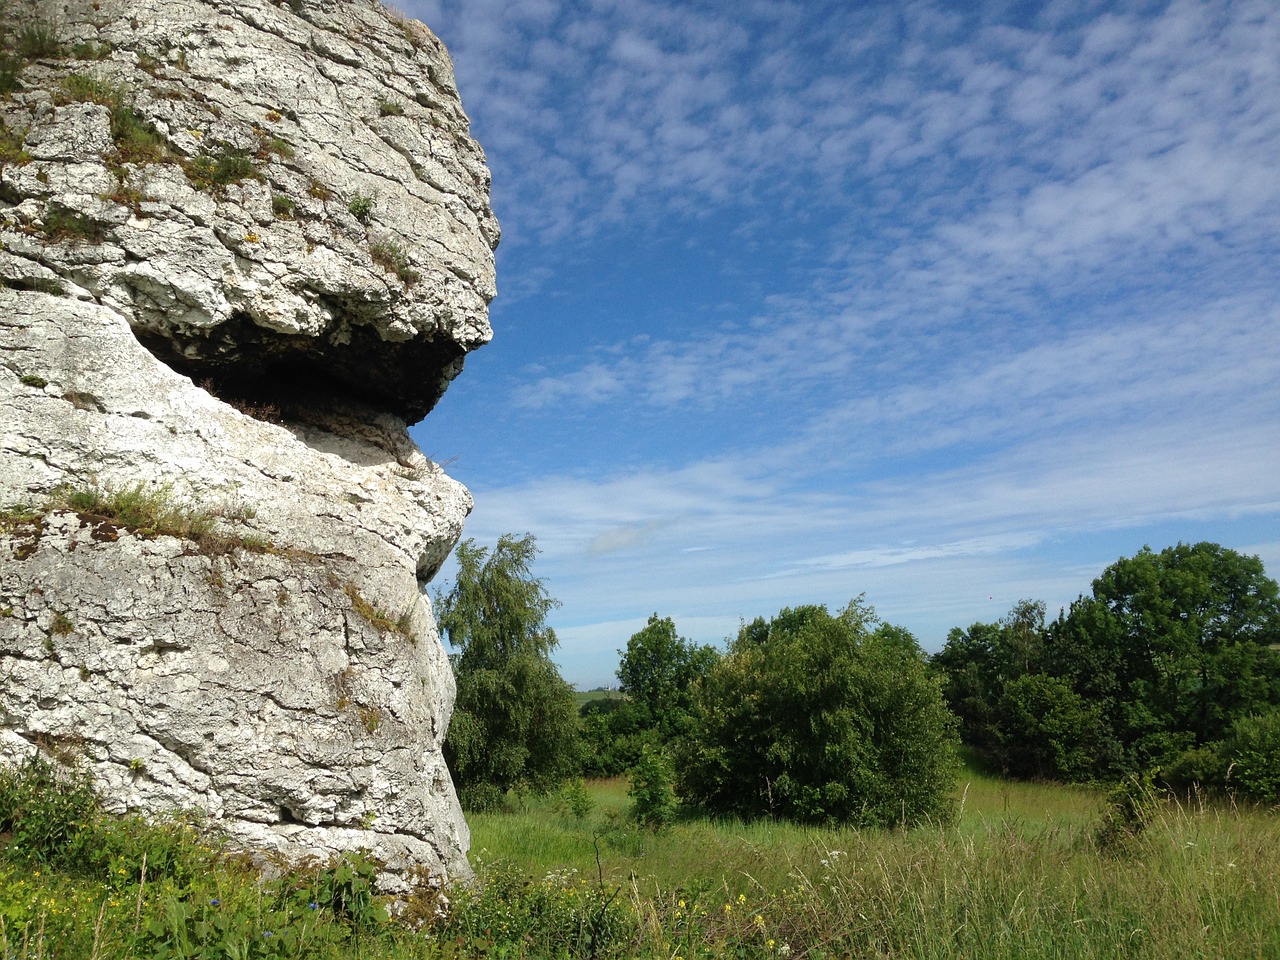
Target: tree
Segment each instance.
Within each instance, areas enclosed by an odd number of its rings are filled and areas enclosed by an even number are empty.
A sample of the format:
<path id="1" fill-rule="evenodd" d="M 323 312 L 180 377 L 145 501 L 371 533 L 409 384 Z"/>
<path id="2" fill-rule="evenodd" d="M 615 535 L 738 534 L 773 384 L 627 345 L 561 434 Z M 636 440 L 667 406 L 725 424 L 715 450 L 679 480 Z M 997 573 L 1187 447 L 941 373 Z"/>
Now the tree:
<path id="1" fill-rule="evenodd" d="M 1041 601 L 1022 600 L 998 623 L 975 623 L 966 630 L 953 627 L 942 650 L 931 658 L 931 664 L 943 674 L 943 692 L 948 705 L 960 720 L 962 741 L 996 760 L 1002 740 L 1000 705 L 1008 684 L 1022 677 L 1040 672 L 1044 667 L 1045 605 Z"/>
<path id="2" fill-rule="evenodd" d="M 1112 564 L 1093 582 L 1092 595 L 1078 599 L 1050 631 L 1046 647 L 1049 671 L 1069 682 L 1075 693 L 1098 708 L 1121 751 L 1114 768 L 1099 774 L 1127 774 L 1177 764 L 1179 756 L 1225 738 L 1238 718 L 1263 713 L 1280 704 L 1280 609 L 1276 582 L 1266 577 L 1261 561 L 1212 543 L 1180 544 L 1157 553 L 1148 548 Z"/>
<path id="3" fill-rule="evenodd" d="M 995 758 L 1006 772 L 1019 777 L 1082 781 L 1093 776 L 1110 745 L 1099 710 L 1081 699 L 1063 680 L 1044 674 L 1021 675 L 1006 685 L 997 707 L 998 738 L 993 747 Z"/>
<path id="4" fill-rule="evenodd" d="M 444 743 L 444 753 L 465 805 L 475 808 L 488 806 L 513 786 L 545 793 L 576 773 L 578 761 L 578 719 L 573 694 L 549 658 L 558 643 L 545 618 L 558 603 L 547 594 L 542 580 L 532 577 L 530 566 L 538 550 L 533 536 L 502 536 L 491 554 L 468 538 L 456 548 L 458 572 L 452 589 L 435 597 L 440 626 L 457 652 L 450 657 L 458 684 L 454 715 Z"/>
<path id="5" fill-rule="evenodd" d="M 718 653 L 711 646 L 699 646 L 678 635 L 672 618 L 659 618 L 656 613 L 650 617 L 646 626 L 630 638 L 625 651 L 619 651 L 621 660 L 617 673 L 621 689 L 641 711 L 642 724 L 654 731 L 658 742 L 668 743 L 686 728 L 695 684 L 718 659 Z"/>
<path id="6" fill-rule="evenodd" d="M 955 769 L 954 719 L 943 704 L 937 678 L 930 672 L 916 641 L 903 629 L 878 624 L 874 611 L 859 598 L 834 617 L 820 605 L 784 610 L 770 622 L 759 620 L 743 627 L 727 653 L 710 669 L 695 698 L 694 722 L 681 747 L 681 792 L 712 813 L 746 817 L 775 816 L 802 821 L 876 825 L 911 823 L 942 815 L 947 810 Z"/>

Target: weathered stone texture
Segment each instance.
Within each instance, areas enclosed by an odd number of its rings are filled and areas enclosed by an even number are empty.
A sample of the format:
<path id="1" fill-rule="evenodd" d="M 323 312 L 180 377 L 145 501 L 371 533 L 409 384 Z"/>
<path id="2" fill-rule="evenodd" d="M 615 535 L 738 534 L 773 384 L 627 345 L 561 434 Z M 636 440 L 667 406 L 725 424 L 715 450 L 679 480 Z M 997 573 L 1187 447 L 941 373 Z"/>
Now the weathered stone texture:
<path id="1" fill-rule="evenodd" d="M 245 843 L 295 854 L 370 848 L 389 863 L 388 884 L 417 864 L 444 878 L 466 874 L 467 831 L 439 750 L 453 702 L 453 679 L 422 589 L 458 538 L 471 498 L 411 443 L 404 424 L 430 410 L 471 349 L 487 341 L 497 227 L 488 206 L 488 176 L 481 150 L 469 137 L 446 53 L 436 37 L 368 0 L 185 0 L 41 2 L 9 5 L 55 25 L 64 51 L 76 43 L 111 44 L 105 60 L 43 59 L 23 67 L 19 87 L 0 107 L 10 148 L 0 166 L 0 504 L 39 505 L 60 484 L 118 489 L 141 483 L 204 509 L 225 510 L 228 546 L 212 550 L 63 510 L 0 522 L 0 758 L 74 746 L 118 809 L 203 808 Z M 119 93 L 165 146 L 141 159 L 121 144 L 118 108 L 70 95 L 67 76 L 86 75 Z M 251 174 L 222 184 L 200 181 L 221 156 L 248 158 Z"/>

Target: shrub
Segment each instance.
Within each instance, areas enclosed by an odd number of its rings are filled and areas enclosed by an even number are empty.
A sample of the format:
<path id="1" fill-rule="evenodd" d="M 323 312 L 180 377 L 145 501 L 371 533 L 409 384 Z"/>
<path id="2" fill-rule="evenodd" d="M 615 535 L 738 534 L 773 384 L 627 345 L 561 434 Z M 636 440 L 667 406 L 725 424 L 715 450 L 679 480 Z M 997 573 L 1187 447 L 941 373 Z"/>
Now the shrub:
<path id="1" fill-rule="evenodd" d="M 1280 802 L 1280 709 L 1273 709 L 1264 713 L 1242 717 L 1236 720 L 1223 747 L 1223 759 L 1228 765 L 1227 782 L 1247 797 L 1269 803 Z"/>
<path id="2" fill-rule="evenodd" d="M 858 598 L 836 617 L 817 605 L 784 610 L 769 623 L 761 619 L 743 627 L 727 654 L 708 673 L 698 693 L 691 732 L 681 746 L 681 791 L 710 812 L 752 818 L 771 815 L 810 823 L 835 822 L 862 825 L 911 824 L 949 815 L 956 760 L 955 720 L 943 703 L 938 680 L 930 672 L 918 646 L 907 632 L 884 624 L 874 631 L 875 613 Z"/>
<path id="3" fill-rule="evenodd" d="M 479 946 L 485 956 L 499 957 L 599 958 L 636 956 L 637 919 L 618 898 L 618 892 L 573 876 L 571 871 L 558 871 L 534 881 L 514 869 L 498 867 L 485 870 L 476 886 L 455 887 L 451 892 L 452 904 L 446 915 L 435 917 L 429 931 L 439 943 Z"/>
<path id="4" fill-rule="evenodd" d="M 272 209 L 275 216 L 282 218 L 291 218 L 296 210 L 296 202 L 290 197 L 284 194 L 277 194 L 272 195 Z"/>
<path id="5" fill-rule="evenodd" d="M 98 812 L 98 798 L 86 779 L 59 772 L 38 754 L 33 754 L 18 767 L 0 769 L 0 833 L 11 832 L 10 853 L 28 861 L 45 862 L 57 861 L 83 831 L 91 826 Z"/>
<path id="6" fill-rule="evenodd" d="M 594 807 L 594 802 L 588 793 L 582 778 L 574 778 L 563 785 L 561 798 L 565 809 L 575 820 L 582 821 L 591 813 Z"/>
<path id="7" fill-rule="evenodd" d="M 75 59 L 84 60 L 102 60 L 108 58 L 113 50 L 109 43 L 98 44 L 93 42 L 78 42 L 72 46 L 72 55 Z"/>
<path id="8" fill-rule="evenodd" d="M 632 774 L 629 795 L 631 799 L 631 815 L 637 822 L 656 829 L 668 825 L 674 817 L 676 810 L 676 799 L 673 788 L 674 774 L 671 761 L 661 749 L 646 744 Z"/>
<path id="9" fill-rule="evenodd" d="M 404 112 L 403 106 L 399 103 L 395 101 L 385 100 L 380 100 L 378 105 L 379 107 L 379 115 L 383 117 L 392 116 L 401 116 Z"/>
<path id="10" fill-rule="evenodd" d="M 42 222 L 43 231 L 49 239 L 76 241 L 99 242 L 103 236 L 103 226 L 92 218 L 61 207 L 51 205 L 47 209 Z"/>

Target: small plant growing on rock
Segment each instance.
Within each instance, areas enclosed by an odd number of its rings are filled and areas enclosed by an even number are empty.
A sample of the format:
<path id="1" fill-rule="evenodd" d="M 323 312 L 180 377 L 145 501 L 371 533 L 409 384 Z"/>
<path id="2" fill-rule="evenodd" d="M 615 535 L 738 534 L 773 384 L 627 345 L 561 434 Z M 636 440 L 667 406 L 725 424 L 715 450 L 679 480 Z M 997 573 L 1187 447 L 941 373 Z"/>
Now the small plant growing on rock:
<path id="1" fill-rule="evenodd" d="M 36 17 L 21 25 L 16 34 L 16 47 L 18 54 L 27 60 L 33 60 L 43 58 L 54 58 L 63 56 L 62 48 L 58 42 L 55 27 L 49 22 Z"/>
<path id="2" fill-rule="evenodd" d="M 251 154 L 245 150 L 224 146 L 215 153 L 206 153 L 184 164 L 183 168 L 190 180 L 200 189 L 217 192 L 232 184 L 238 183 L 246 179 L 263 179 Z"/>
<path id="3" fill-rule="evenodd" d="M 103 237 L 103 227 L 92 218 L 61 207 L 51 205 L 46 211 L 43 221 L 43 233 L 51 239 L 58 240 L 100 242 Z"/>
<path id="4" fill-rule="evenodd" d="M 284 194 L 276 194 L 272 195 L 272 211 L 275 216 L 282 219 L 291 219 L 294 215 L 296 208 L 296 202 L 290 197 Z"/>
<path id="5" fill-rule="evenodd" d="M 134 108 L 128 89 L 89 74 L 73 73 L 64 78 L 60 87 L 54 94 L 55 103 L 90 102 L 105 106 L 109 109 L 112 138 L 123 161 L 141 163 L 163 160 L 167 151 L 164 137 Z"/>
<path id="6" fill-rule="evenodd" d="M 30 374 L 20 376 L 20 382 L 24 385 L 39 389 L 42 389 L 48 385 L 48 381 L 38 375 Z"/>
<path id="7" fill-rule="evenodd" d="M 396 116 L 400 116 L 404 114 L 404 107 L 398 102 L 390 100 L 380 100 L 378 105 L 380 117 Z"/>
<path id="8" fill-rule="evenodd" d="M 258 160 L 269 160 L 273 155 L 286 159 L 292 158 L 296 155 L 294 148 L 285 139 L 278 137 L 273 137 L 268 139 L 264 139 L 260 142 L 257 154 Z"/>
<path id="9" fill-rule="evenodd" d="M 393 620 L 386 614 L 369 602 L 359 591 L 354 583 L 348 582 L 343 587 L 345 593 L 351 601 L 353 610 L 381 633 L 392 632 L 408 636 L 409 618 L 409 611 L 397 620 Z"/>
<path id="10" fill-rule="evenodd" d="M 219 521 L 242 522 L 253 517 L 253 511 L 241 505 L 222 505 L 203 508 L 182 500 L 168 483 L 151 486 L 139 482 L 133 485 L 117 488 L 101 487 L 94 485 L 78 488 L 66 485 L 55 488 L 46 502 L 44 514 L 55 510 L 70 510 L 87 517 L 107 521 L 142 536 L 172 536 L 191 541 L 206 553 L 225 553 L 237 548 L 268 553 L 273 547 L 262 538 L 251 534 L 239 535 L 226 533 L 219 529 Z"/>
<path id="11" fill-rule="evenodd" d="M 309 196 L 322 201 L 327 201 L 335 199 L 336 195 L 332 189 L 323 183 L 311 177 L 309 181 L 307 192 Z"/>
<path id="12" fill-rule="evenodd" d="M 363 705 L 357 708 L 357 712 L 362 724 L 368 733 L 373 734 L 377 732 L 381 725 L 383 720 L 382 713 L 378 709 Z"/>
<path id="13" fill-rule="evenodd" d="M 111 55 L 112 47 L 109 43 L 79 42 L 72 46 L 72 58 L 80 60 L 105 60 Z"/>
<path id="14" fill-rule="evenodd" d="M 30 162 L 30 156 L 24 149 L 24 135 L 10 128 L 0 118 L 0 169 L 11 163 L 21 165 Z"/>
<path id="15" fill-rule="evenodd" d="M 381 240 L 370 244 L 370 255 L 373 261 L 395 275 L 407 286 L 411 285 L 420 278 L 419 273 L 410 266 L 408 255 L 403 246 L 392 240 Z"/>
<path id="16" fill-rule="evenodd" d="M 358 221 L 366 224 L 370 221 L 373 209 L 376 205 L 376 199 L 373 195 L 357 194 L 349 201 L 348 210 Z"/>

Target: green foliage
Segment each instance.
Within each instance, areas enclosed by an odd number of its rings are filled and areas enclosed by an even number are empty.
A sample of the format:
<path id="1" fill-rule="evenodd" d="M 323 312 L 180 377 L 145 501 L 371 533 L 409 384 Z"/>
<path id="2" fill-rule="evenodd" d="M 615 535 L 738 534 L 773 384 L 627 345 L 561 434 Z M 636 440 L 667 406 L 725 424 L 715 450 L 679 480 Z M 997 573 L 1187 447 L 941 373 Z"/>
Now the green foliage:
<path id="1" fill-rule="evenodd" d="M 348 210 L 352 216 L 362 223 L 369 223 L 373 210 L 376 205 L 376 199 L 373 195 L 357 194 L 349 201 Z"/>
<path id="2" fill-rule="evenodd" d="M 403 105 L 398 102 L 389 100 L 380 100 L 378 105 L 379 109 L 379 115 L 383 117 L 392 116 L 401 116 L 404 112 Z"/>
<path id="3" fill-rule="evenodd" d="M 72 53 L 73 58 L 81 60 L 101 60 L 106 59 L 111 55 L 112 47 L 109 43 L 99 43 L 84 41 L 73 44 Z"/>
<path id="4" fill-rule="evenodd" d="M 258 168 L 255 158 L 249 151 L 224 145 L 214 152 L 203 154 L 183 164 L 183 168 L 191 182 L 200 189 L 216 193 L 231 185 L 239 183 L 247 179 L 264 179 Z"/>
<path id="5" fill-rule="evenodd" d="M 1002 741 L 1000 707 L 1007 683 L 1043 669 L 1044 603 L 1023 599 L 1003 620 L 993 624 L 975 623 L 966 630 L 953 627 L 942 650 L 931 658 L 931 664 L 942 673 L 944 698 L 959 720 L 962 741 L 993 758 L 999 754 Z"/>
<path id="6" fill-rule="evenodd" d="M 287 219 L 292 218 L 296 210 L 296 201 L 287 195 L 276 193 L 272 195 L 272 209 L 274 215 L 283 219 Z"/>
<path id="7" fill-rule="evenodd" d="M 61 206 L 49 205 L 43 217 L 42 226 L 44 234 L 51 239 L 58 240 L 100 242 L 104 234 L 103 226 L 91 217 L 78 213 Z"/>
<path id="8" fill-rule="evenodd" d="M 888 831 L 802 826 L 780 822 L 682 818 L 662 832 L 623 827 L 602 831 L 599 818 L 578 824 L 554 813 L 551 801 L 524 804 L 514 812 L 470 818 L 474 851 L 488 851 L 475 865 L 482 885 L 492 872 L 515 873 L 514 883 L 554 886 L 538 896 L 574 897 L 565 890 L 622 886 L 624 903 L 638 929 L 628 956 L 651 958 L 901 958 L 996 960 L 1081 960 L 1270 957 L 1280 939 L 1280 873 L 1274 868 L 1280 817 L 1249 806 L 1154 803 L 1139 839 L 1102 851 L 1095 841 L 1106 798 L 1097 789 L 996 779 L 970 771 L 963 779 L 963 810 L 957 823 Z M 485 935 L 451 941 L 459 955 L 554 957 L 556 948 L 539 949 L 533 932 L 524 950 L 504 939 L 489 949 Z M 617 782 L 586 784 L 603 816 L 625 813 L 627 801 Z"/>
<path id="9" fill-rule="evenodd" d="M 716 815 L 773 816 L 802 821 L 881 825 L 916 823 L 946 815 L 956 763 L 954 721 L 914 639 L 898 628 L 871 629 L 877 621 L 873 610 L 857 599 L 836 617 L 817 605 L 784 610 L 772 621 L 745 625 L 730 650 L 708 674 L 700 690 L 693 727 L 681 750 L 681 793 Z"/>
<path id="10" fill-rule="evenodd" d="M 1080 598 L 1049 632 L 1050 670 L 1067 681 L 1078 695 L 1101 710 L 1107 730 L 1117 743 L 1111 768 L 1095 771 L 1095 775 L 1136 773 L 1168 766 L 1187 750 L 1225 739 L 1236 719 L 1280 706 L 1280 605 L 1276 583 L 1265 576 L 1261 561 L 1211 543 L 1170 547 L 1157 554 L 1148 549 L 1110 565 L 1094 582 L 1092 596 Z"/>
<path id="11" fill-rule="evenodd" d="M 1126 853 L 1131 851 L 1135 843 L 1159 815 L 1162 808 L 1162 800 L 1155 788 L 1150 776 L 1131 775 L 1111 789 L 1108 795 L 1108 807 L 1095 834 L 1095 841 L 1101 850 L 1112 853 Z"/>
<path id="12" fill-rule="evenodd" d="M 483 871 L 477 885 L 453 889 L 450 909 L 430 926 L 432 938 L 456 945 L 456 956 L 554 958 L 626 958 L 636 956 L 637 919 L 619 896 L 620 890 L 592 883 L 567 871 L 556 871 L 534 880 L 509 866 L 497 865 Z"/>
<path id="13" fill-rule="evenodd" d="M 561 798 L 565 809 L 576 821 L 583 821 L 590 815 L 595 805 L 581 778 L 573 778 L 566 783 L 561 791 Z"/>
<path id="14" fill-rule="evenodd" d="M 18 767 L 0 768 L 0 834 L 12 833 L 8 854 L 27 861 L 44 862 L 55 861 L 92 823 L 98 812 L 98 798 L 86 780 L 57 772 L 54 766 L 34 753 Z"/>
<path id="15" fill-rule="evenodd" d="M 1043 674 L 1025 674 L 1006 684 L 997 708 L 998 738 L 994 752 L 1006 772 L 1020 777 L 1057 779 L 1073 782 L 1089 780 L 1097 769 L 1106 740 L 1103 719 L 1099 710 L 1086 702 L 1061 679 Z"/>
<path id="16" fill-rule="evenodd" d="M 582 773 L 590 777 L 611 777 L 623 774 L 636 764 L 645 745 L 654 742 L 654 734 L 650 726 L 650 715 L 630 700 L 618 698 L 601 698 L 584 703 L 580 708 L 581 736 L 583 747 Z"/>
<path id="17" fill-rule="evenodd" d="M 0 118 L 0 168 L 12 163 L 21 164 L 29 162 L 30 157 L 24 148 L 25 137 L 22 133 L 9 127 Z M 0 71 L 0 81 L 4 76 Z M 2 92 L 2 84 L 0 84 L 0 92 Z"/>
<path id="18" fill-rule="evenodd" d="M 243 505 L 232 503 L 203 506 L 192 503 L 179 496 L 171 484 L 149 485 L 141 481 L 135 484 L 121 487 L 90 485 L 82 487 L 61 485 L 51 492 L 40 512 L 68 510 L 114 524 L 143 536 L 173 536 L 192 541 L 207 553 L 223 553 L 239 548 L 266 553 L 272 549 L 269 543 L 249 534 L 229 532 L 222 527 L 223 522 L 242 522 L 253 517 L 253 510 Z"/>
<path id="19" fill-rule="evenodd" d="M 534 538 L 504 535 L 491 553 L 468 539 L 456 547 L 457 575 L 450 593 L 436 593 L 436 606 L 441 630 L 458 651 L 450 657 L 458 683 L 454 716 L 444 743 L 444 753 L 464 801 L 488 801 L 514 787 L 540 792 L 551 790 L 579 770 L 578 717 L 572 691 L 549 658 L 557 643 L 554 632 L 546 625 L 546 615 L 557 605 L 529 568 L 538 550 Z"/>
<path id="20" fill-rule="evenodd" d="M 646 745 L 632 773 L 629 794 L 632 802 L 631 818 L 644 825 L 655 829 L 667 826 L 676 814 L 676 799 L 673 787 L 674 772 L 670 758 L 659 748 Z"/>
<path id="21" fill-rule="evenodd" d="M 31 18 L 20 24 L 15 35 L 15 43 L 17 54 L 28 60 L 60 57 L 64 54 L 58 41 L 56 27 L 48 21 L 37 18 Z"/>
<path id="22" fill-rule="evenodd" d="M 1273 709 L 1262 714 L 1242 716 L 1235 720 L 1220 753 L 1221 761 L 1228 768 L 1224 774 L 1227 784 L 1249 798 L 1272 804 L 1280 802 L 1280 709 Z"/>
<path id="23" fill-rule="evenodd" d="M 678 635 L 672 618 L 659 618 L 656 613 L 650 617 L 646 626 L 630 638 L 624 651 L 620 651 L 620 663 L 617 673 L 622 691 L 628 695 L 647 721 L 646 725 L 655 731 L 659 742 L 670 742 L 687 730 L 693 699 L 694 687 L 719 659 L 718 653 L 710 646 L 698 646 Z"/>

